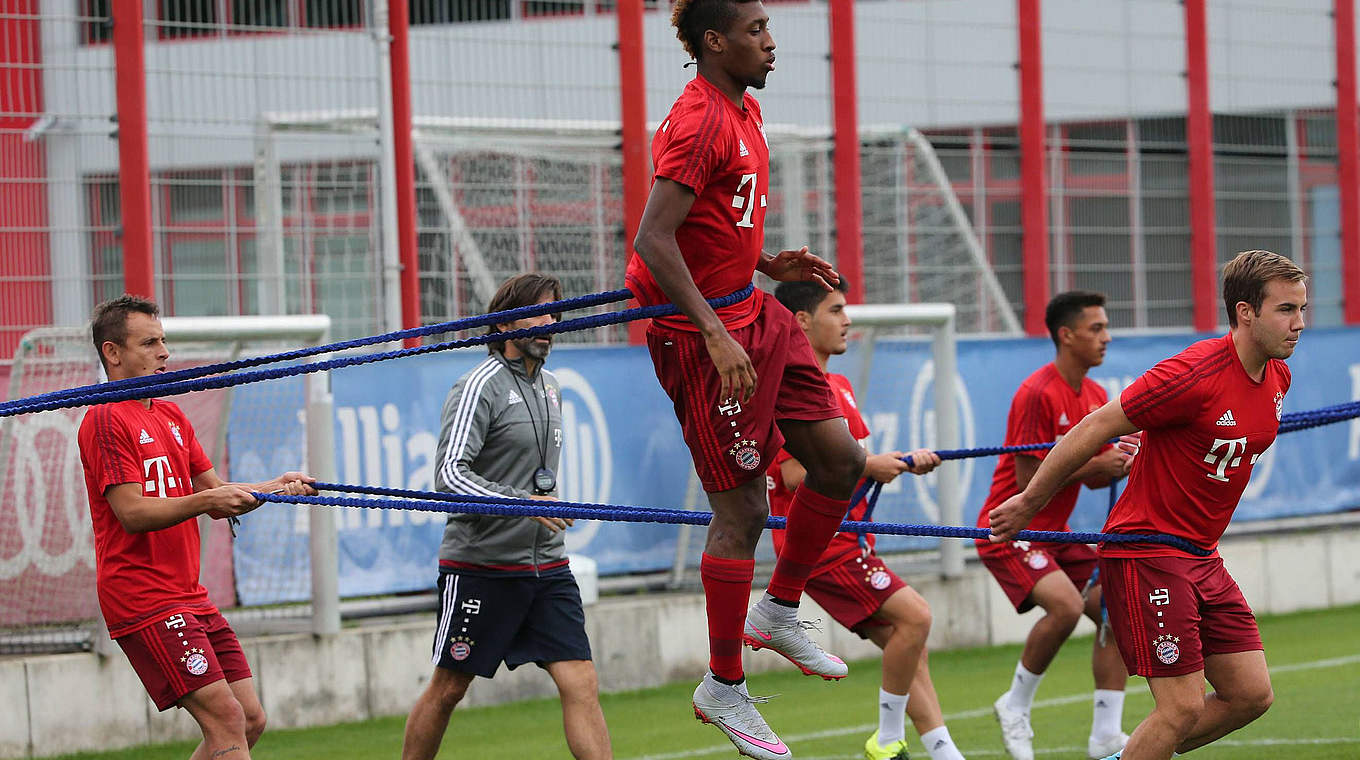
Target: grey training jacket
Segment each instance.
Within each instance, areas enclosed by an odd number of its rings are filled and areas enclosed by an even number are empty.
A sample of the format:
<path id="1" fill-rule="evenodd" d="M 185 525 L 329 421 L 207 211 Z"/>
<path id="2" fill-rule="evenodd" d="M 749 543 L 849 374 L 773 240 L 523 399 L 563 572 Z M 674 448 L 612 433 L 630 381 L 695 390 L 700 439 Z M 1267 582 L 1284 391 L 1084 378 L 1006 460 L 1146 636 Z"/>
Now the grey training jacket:
<path id="1" fill-rule="evenodd" d="M 454 384 L 443 406 L 436 462 L 436 489 L 450 493 L 527 498 L 533 494 L 533 474 L 541 465 L 558 472 L 562 435 L 560 385 L 553 374 L 541 368 L 531 380 L 525 373 L 523 360 L 507 360 L 500 352 L 494 352 Z M 566 567 L 565 536 L 527 517 L 454 514 L 448 518 L 439 553 L 441 571 L 512 573 L 530 575 Z"/>

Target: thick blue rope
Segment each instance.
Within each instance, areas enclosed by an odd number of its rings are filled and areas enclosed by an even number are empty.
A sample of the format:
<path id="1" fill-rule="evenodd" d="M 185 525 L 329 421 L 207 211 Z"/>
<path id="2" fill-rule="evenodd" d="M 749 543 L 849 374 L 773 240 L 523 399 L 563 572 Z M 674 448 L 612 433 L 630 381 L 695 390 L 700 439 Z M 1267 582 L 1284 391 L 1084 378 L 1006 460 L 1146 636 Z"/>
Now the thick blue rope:
<path id="1" fill-rule="evenodd" d="M 0 402 L 0 411 L 12 406 L 22 406 L 54 400 L 80 397 L 88 394 L 161 385 L 175 381 L 186 380 L 274 363 L 289 361 L 403 339 L 447 332 L 453 332 L 511 322 L 519 319 L 619 302 L 632 297 L 631 290 L 621 289 L 542 304 L 538 304 L 372 336 L 272 354 L 194 367 L 158 374 L 58 390 L 19 399 Z"/>
<path id="2" fill-rule="evenodd" d="M 10 406 L 0 407 L 0 417 L 128 400 L 180 395 L 196 391 L 215 389 L 418 355 L 495 342 L 567 332 L 655 317 L 677 314 L 679 309 L 671 304 L 660 304 L 583 317 L 547 325 L 495 333 L 411 348 L 262 370 L 255 370 L 208 378 L 185 380 L 110 391 L 101 390 L 74 398 L 60 398 L 39 402 L 23 399 Z M 707 301 L 716 309 L 744 300 L 754 289 L 751 284 L 740 291 Z"/>
<path id="3" fill-rule="evenodd" d="M 259 501 L 348 507 L 402 509 L 422 511 L 510 516 L 531 516 L 672 524 L 708 525 L 712 518 L 712 512 L 686 510 L 649 508 L 573 502 L 489 497 L 330 483 L 315 483 L 318 490 L 366 494 L 400 498 L 361 498 L 322 496 L 293 496 L 281 494 L 254 494 Z M 1167 535 L 1113 534 L 1082 532 L 1025 530 L 1019 532 L 1013 540 L 1061 543 L 1148 543 L 1168 545 L 1199 556 L 1207 556 L 1209 552 L 1181 538 Z M 916 524 L 899 524 L 844 521 L 839 529 L 849 532 L 871 532 L 882 534 L 955 538 L 987 539 L 991 533 L 988 529 Z M 785 527 L 785 517 L 768 517 L 766 528 L 781 529 Z"/>

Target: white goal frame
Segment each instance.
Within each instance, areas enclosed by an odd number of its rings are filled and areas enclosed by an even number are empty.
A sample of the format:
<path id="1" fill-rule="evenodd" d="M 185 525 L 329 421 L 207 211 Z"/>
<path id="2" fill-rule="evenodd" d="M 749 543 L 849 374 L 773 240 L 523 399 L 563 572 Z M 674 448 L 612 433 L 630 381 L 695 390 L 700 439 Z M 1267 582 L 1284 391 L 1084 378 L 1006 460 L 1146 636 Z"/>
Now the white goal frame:
<path id="1" fill-rule="evenodd" d="M 291 348 L 322 346 L 330 340 L 331 320 L 327 315 L 281 315 L 225 317 L 166 317 L 161 320 L 169 343 L 211 345 L 221 346 L 226 360 L 239 358 L 244 343 L 252 341 L 277 342 Z M 311 630 L 318 634 L 338 633 L 340 624 L 338 589 L 338 541 L 336 529 L 336 510 L 329 507 L 310 507 L 309 514 L 312 596 L 311 601 Z M 304 381 L 306 469 L 319 480 L 334 481 L 333 405 L 327 371 L 306 374 Z M 94 377 L 104 378 L 89 338 L 89 326 L 59 326 L 34 329 L 21 338 L 11 369 L 9 397 L 13 398 L 22 387 L 26 367 L 53 361 L 42 356 L 43 344 L 75 345 L 92 366 Z M 29 635 L 19 630 L 5 634 L 5 638 L 20 646 L 62 648 L 83 638 L 80 625 L 70 627 L 74 639 L 64 635 L 52 641 L 44 633 Z M 110 644 L 101 616 L 94 610 L 95 623 L 90 642 L 95 651 L 106 652 Z M 0 418 L 0 435 L 8 436 L 25 423 L 26 415 Z M 19 466 L 8 458 L 9 445 L 0 446 L 0 477 L 8 477 L 11 466 Z M 80 505 L 65 510 L 89 519 L 82 495 Z M 225 440 L 225 423 L 220 438 L 212 447 L 220 454 Z M 85 360 L 70 353 L 59 360 L 68 364 Z M 231 397 L 227 397 L 220 415 L 230 414 Z M 77 445 L 72 428 L 68 445 L 74 450 Z M 84 494 L 84 482 L 70 492 Z M 319 361 L 324 355 L 306 360 Z"/>
<path id="2" fill-rule="evenodd" d="M 865 349 L 861 351 L 857 388 L 867 387 L 873 358 L 875 336 L 881 329 L 906 326 L 927 327 L 932 330 L 932 356 L 934 363 L 934 396 L 936 419 L 936 450 L 959 449 L 961 437 L 956 388 L 958 382 L 957 359 L 956 307 L 948 303 L 925 303 L 921 304 L 849 304 L 845 310 L 854 325 L 866 330 L 862 339 Z M 945 460 L 936 471 L 941 525 L 962 526 L 962 472 L 958 460 Z M 945 577 L 961 577 L 964 567 L 962 542 L 955 539 L 940 539 L 940 572 Z"/>

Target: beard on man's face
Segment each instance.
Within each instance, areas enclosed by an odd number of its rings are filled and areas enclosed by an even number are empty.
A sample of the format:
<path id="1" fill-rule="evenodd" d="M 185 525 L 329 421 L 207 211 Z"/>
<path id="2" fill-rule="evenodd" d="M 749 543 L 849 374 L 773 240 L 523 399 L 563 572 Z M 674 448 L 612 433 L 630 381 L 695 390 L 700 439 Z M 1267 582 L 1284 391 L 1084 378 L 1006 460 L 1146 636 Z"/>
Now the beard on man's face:
<path id="1" fill-rule="evenodd" d="M 551 339 L 527 338 L 522 338 L 512 341 L 518 351 L 525 356 L 539 362 L 543 362 L 549 354 L 551 349 Z"/>

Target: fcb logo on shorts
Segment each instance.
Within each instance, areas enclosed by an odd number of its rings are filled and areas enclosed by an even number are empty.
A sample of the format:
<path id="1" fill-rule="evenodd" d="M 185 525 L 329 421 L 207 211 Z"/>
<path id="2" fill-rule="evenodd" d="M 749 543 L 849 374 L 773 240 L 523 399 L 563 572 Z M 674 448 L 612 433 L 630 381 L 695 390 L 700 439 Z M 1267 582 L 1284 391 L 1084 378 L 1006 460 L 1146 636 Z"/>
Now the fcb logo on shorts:
<path id="1" fill-rule="evenodd" d="M 452 642 L 450 649 L 450 655 L 456 661 L 464 661 L 471 655 L 472 642 L 458 638 Z"/>
<path id="2" fill-rule="evenodd" d="M 740 440 L 730 448 L 728 452 L 740 468 L 749 471 L 753 471 L 759 468 L 761 463 L 761 457 L 754 440 Z"/>
<path id="3" fill-rule="evenodd" d="M 196 648 L 191 648 L 181 660 L 185 665 L 186 669 L 191 675 L 200 676 L 206 673 L 209 667 L 208 661 L 204 655 L 203 650 Z"/>
<path id="4" fill-rule="evenodd" d="M 888 573 L 882 569 L 877 569 L 868 576 L 868 582 L 871 587 L 877 590 L 882 590 L 886 588 L 890 585 L 891 579 Z"/>
<path id="5" fill-rule="evenodd" d="M 1154 650 L 1159 661 L 1166 665 L 1171 665 L 1178 661 L 1180 655 L 1180 651 L 1177 643 L 1180 638 L 1165 634 L 1157 637 L 1154 641 Z"/>
<path id="6" fill-rule="evenodd" d="M 1043 551 L 1037 550 L 1028 552 L 1025 556 L 1025 561 L 1033 570 L 1041 570 L 1048 566 L 1050 560 Z"/>

